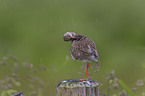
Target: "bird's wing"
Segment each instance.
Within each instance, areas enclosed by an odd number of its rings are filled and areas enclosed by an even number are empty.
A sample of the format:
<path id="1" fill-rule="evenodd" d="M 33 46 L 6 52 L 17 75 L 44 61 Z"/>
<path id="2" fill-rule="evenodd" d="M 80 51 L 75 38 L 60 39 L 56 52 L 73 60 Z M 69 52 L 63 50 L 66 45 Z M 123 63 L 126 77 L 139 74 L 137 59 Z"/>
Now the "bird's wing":
<path id="1" fill-rule="evenodd" d="M 88 56 L 92 54 L 93 54 L 98 58 L 99 58 L 96 48 L 95 43 L 91 40 L 87 38 L 82 42 L 79 44 L 81 44 L 80 48 L 80 52 L 81 51 L 84 53 L 82 54 Z"/>
<path id="2" fill-rule="evenodd" d="M 88 47 L 90 47 L 90 49 L 94 55 L 98 58 L 99 58 L 98 53 L 96 49 L 96 45 L 95 44 L 92 40 L 88 39 L 87 42 L 88 40 Z"/>
<path id="3" fill-rule="evenodd" d="M 84 39 L 79 41 L 73 41 L 71 45 L 71 55 L 76 59 L 89 59 L 91 55 L 94 55 L 96 59 L 99 58 L 96 48 L 96 47 L 93 41 L 87 38 Z"/>

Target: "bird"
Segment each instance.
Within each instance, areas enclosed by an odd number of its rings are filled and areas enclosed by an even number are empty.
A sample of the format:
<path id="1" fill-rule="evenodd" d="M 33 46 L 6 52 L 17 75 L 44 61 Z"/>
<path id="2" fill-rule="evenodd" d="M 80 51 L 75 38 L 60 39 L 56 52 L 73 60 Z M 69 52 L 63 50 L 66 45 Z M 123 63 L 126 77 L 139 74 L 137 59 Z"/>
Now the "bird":
<path id="1" fill-rule="evenodd" d="M 89 65 L 90 62 L 94 62 L 99 63 L 98 59 L 99 57 L 97 52 L 95 43 L 90 39 L 85 36 L 81 34 L 77 34 L 74 32 L 66 32 L 63 36 L 63 40 L 67 42 L 69 41 L 71 42 L 70 53 L 71 56 L 73 60 L 79 60 L 84 62 L 87 63 L 86 71 L 85 76 L 85 78 L 83 79 L 78 80 L 80 81 L 85 81 L 87 80 L 87 76 Z"/>

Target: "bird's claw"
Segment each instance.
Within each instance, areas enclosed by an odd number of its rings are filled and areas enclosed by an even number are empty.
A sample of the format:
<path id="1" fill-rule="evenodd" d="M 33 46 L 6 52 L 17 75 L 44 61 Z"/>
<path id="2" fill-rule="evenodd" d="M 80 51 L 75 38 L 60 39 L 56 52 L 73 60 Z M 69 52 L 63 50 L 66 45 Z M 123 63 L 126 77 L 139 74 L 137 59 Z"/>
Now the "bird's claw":
<path id="1" fill-rule="evenodd" d="M 89 79 L 79 79 L 81 80 L 77 80 L 80 81 L 87 81 Z"/>

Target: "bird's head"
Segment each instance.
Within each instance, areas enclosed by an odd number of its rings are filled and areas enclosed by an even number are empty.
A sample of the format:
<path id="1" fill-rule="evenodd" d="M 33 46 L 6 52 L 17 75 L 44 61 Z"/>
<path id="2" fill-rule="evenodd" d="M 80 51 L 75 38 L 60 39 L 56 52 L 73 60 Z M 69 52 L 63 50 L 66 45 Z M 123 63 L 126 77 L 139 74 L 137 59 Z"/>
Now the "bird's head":
<path id="1" fill-rule="evenodd" d="M 77 39 L 76 34 L 77 33 L 72 32 L 68 32 L 64 34 L 63 39 L 65 41 L 71 41 L 73 39 Z"/>
<path id="2" fill-rule="evenodd" d="M 68 32 L 64 34 L 63 39 L 64 41 L 68 41 L 79 40 L 83 37 L 85 37 L 85 36 L 77 34 L 73 32 Z"/>

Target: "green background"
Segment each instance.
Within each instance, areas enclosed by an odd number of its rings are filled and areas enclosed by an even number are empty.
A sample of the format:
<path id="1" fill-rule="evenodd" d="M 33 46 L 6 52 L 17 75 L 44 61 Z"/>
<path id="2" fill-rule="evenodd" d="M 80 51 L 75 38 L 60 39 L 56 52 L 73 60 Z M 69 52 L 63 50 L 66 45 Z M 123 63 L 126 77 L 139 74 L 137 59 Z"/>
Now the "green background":
<path id="1" fill-rule="evenodd" d="M 145 1 L 143 0 L 0 0 L 0 60 L 3 60 L 3 56 L 12 55 L 18 58 L 20 62 L 28 62 L 33 64 L 34 69 L 38 70 L 38 65 L 44 66 L 48 69 L 45 71 L 41 71 L 36 74 L 22 67 L 16 71 L 9 70 L 11 66 L 7 65 L 9 67 L 2 67 L 0 64 L 0 78 L 4 78 L 6 76 L 11 76 L 10 74 L 14 72 L 21 76 L 19 82 L 21 82 L 21 87 L 13 87 L 13 89 L 24 92 L 24 95 L 28 94 L 30 91 L 34 91 L 38 90 L 37 83 L 33 84 L 37 87 L 31 88 L 28 86 L 30 82 L 27 79 L 26 74 L 31 74 L 36 76 L 42 79 L 44 84 L 42 90 L 40 94 L 49 94 L 46 96 L 55 96 L 56 88 L 57 83 L 63 80 L 74 79 L 78 79 L 81 77 L 77 74 L 82 69 L 80 69 L 82 62 L 76 61 L 71 60 L 70 53 L 69 54 L 70 46 L 70 42 L 64 42 L 62 38 L 64 33 L 69 32 L 75 32 L 78 34 L 82 34 L 92 39 L 95 43 L 98 51 L 100 64 L 100 71 L 95 74 L 89 69 L 92 75 L 92 79 L 103 83 L 100 90 L 101 91 L 105 90 L 105 75 L 108 74 L 112 70 L 116 71 L 116 76 L 125 82 L 128 87 L 133 87 L 138 79 L 145 80 L 145 5 L 144 7 Z M 144 90 L 145 86 L 136 94 L 141 94 Z"/>

